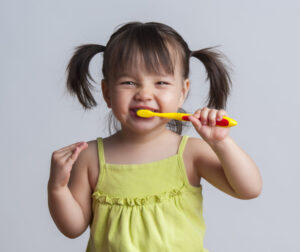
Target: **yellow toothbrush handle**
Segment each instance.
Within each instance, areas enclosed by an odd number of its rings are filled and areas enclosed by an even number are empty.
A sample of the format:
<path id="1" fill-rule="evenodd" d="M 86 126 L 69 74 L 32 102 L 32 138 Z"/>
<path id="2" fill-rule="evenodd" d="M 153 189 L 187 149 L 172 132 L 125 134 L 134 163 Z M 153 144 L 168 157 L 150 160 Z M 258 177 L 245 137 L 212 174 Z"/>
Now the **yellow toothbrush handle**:
<path id="1" fill-rule="evenodd" d="M 185 120 L 181 117 L 185 116 L 189 116 L 192 114 L 178 113 L 153 113 L 157 116 L 171 119 L 179 120 L 183 121 Z"/>
<path id="2" fill-rule="evenodd" d="M 150 117 L 156 116 L 165 118 L 178 120 L 183 121 L 189 121 L 188 117 L 192 115 L 193 114 L 181 113 L 163 113 L 153 112 L 149 110 L 138 110 L 137 113 L 138 116 L 143 117 L 149 118 Z M 224 116 L 223 116 L 222 120 L 218 121 L 216 121 L 216 126 L 225 127 L 232 127 L 237 125 L 237 123 L 234 119 Z"/>
<path id="3" fill-rule="evenodd" d="M 154 113 L 158 115 L 156 116 L 172 119 L 184 121 L 189 121 L 188 116 L 191 116 L 191 114 L 181 113 Z M 232 127 L 237 125 L 237 123 L 234 119 L 224 116 L 223 116 L 222 120 L 218 121 L 216 121 L 216 126 L 225 127 Z"/>

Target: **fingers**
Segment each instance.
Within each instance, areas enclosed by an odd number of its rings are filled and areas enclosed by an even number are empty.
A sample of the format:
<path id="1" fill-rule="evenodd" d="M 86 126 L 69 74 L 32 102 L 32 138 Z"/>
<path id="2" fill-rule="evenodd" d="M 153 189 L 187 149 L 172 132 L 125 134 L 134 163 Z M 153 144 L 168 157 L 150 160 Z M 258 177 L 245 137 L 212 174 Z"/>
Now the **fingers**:
<path id="1" fill-rule="evenodd" d="M 67 162 L 70 161 L 71 161 L 72 164 L 77 160 L 78 156 L 81 152 L 83 150 L 87 148 L 88 146 L 89 145 L 85 143 L 81 143 L 74 147 L 74 149 L 66 153 L 64 157 L 65 157 Z"/>
<path id="2" fill-rule="evenodd" d="M 84 149 L 88 147 L 88 144 L 85 142 L 77 142 L 77 143 L 67 146 L 56 151 L 53 154 L 55 153 L 55 156 L 60 159 L 61 159 L 62 162 L 66 162 L 69 158 L 74 159 L 76 160 L 79 153 Z"/>
<path id="3" fill-rule="evenodd" d="M 201 123 L 201 125 L 207 125 L 213 127 L 216 125 L 216 120 L 220 120 L 224 117 L 222 116 L 227 116 L 227 114 L 225 110 L 221 109 L 219 110 L 215 109 L 211 109 L 207 107 L 204 107 L 204 108 L 196 110 L 194 114 L 193 113 L 193 117 L 197 118 Z"/>
<path id="4" fill-rule="evenodd" d="M 225 110 L 221 109 L 222 110 L 218 110 L 217 115 L 217 120 L 222 120 L 223 116 L 228 116 L 227 112 Z"/>
<path id="5" fill-rule="evenodd" d="M 66 186 L 68 182 L 70 177 L 70 173 L 74 164 L 78 157 L 80 152 L 89 146 L 88 145 L 88 144 L 84 142 L 80 142 L 63 148 L 59 150 L 53 152 L 51 160 L 50 175 L 49 182 L 49 186 L 52 188 L 61 188 Z"/>
<path id="6" fill-rule="evenodd" d="M 208 116 L 208 125 L 212 127 L 216 125 L 216 120 L 217 110 L 215 109 L 213 109 L 209 111 Z"/>
<path id="7" fill-rule="evenodd" d="M 63 151 L 71 149 L 74 149 L 76 146 L 81 147 L 85 145 L 87 145 L 87 143 L 82 141 L 80 142 L 78 142 L 62 148 L 59 150 L 57 151 Z"/>
<path id="8" fill-rule="evenodd" d="M 210 108 L 204 107 L 201 111 L 200 118 L 200 122 L 201 120 L 202 125 L 208 125 L 209 121 L 208 122 L 208 118 L 209 112 L 210 114 L 212 110 L 208 109 Z"/>
<path id="9" fill-rule="evenodd" d="M 64 147 L 56 151 L 56 152 L 58 155 L 59 156 L 63 156 L 67 153 L 72 152 L 78 147 L 80 149 L 85 148 L 89 145 L 85 142 L 79 142 L 75 143 L 71 145 Z"/>
<path id="10" fill-rule="evenodd" d="M 78 147 L 76 147 L 72 150 L 70 150 L 64 153 L 64 155 L 62 157 L 63 161 L 65 162 L 69 160 L 70 158 L 74 161 L 76 160 L 78 155 L 79 155 L 80 151 L 80 148 Z"/>

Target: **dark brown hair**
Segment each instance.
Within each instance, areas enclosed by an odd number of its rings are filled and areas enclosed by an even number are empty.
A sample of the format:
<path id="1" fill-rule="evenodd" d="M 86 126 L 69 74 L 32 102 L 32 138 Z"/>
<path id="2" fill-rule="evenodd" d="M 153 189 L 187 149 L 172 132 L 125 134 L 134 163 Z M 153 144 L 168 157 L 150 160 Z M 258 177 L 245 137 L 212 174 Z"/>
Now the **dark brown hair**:
<path id="1" fill-rule="evenodd" d="M 84 109 L 89 109 L 97 105 L 97 104 L 90 90 L 94 88 L 88 79 L 94 81 L 89 72 L 89 64 L 94 55 L 103 51 L 103 60 L 102 73 L 105 80 L 109 83 L 117 78 L 121 74 L 128 71 L 131 72 L 136 69 L 135 65 L 138 59 L 141 58 L 145 69 L 151 73 L 160 73 L 162 70 L 169 74 L 174 74 L 175 59 L 170 52 L 171 48 L 179 56 L 181 68 L 181 72 L 183 80 L 189 77 L 189 62 L 191 55 L 200 60 L 204 65 L 210 85 L 209 94 L 207 100 L 207 107 L 218 109 L 225 108 L 228 95 L 230 94 L 231 80 L 227 68 L 221 59 L 225 56 L 211 47 L 195 51 L 191 51 L 182 37 L 172 28 L 164 24 L 155 22 L 142 23 L 140 22 L 129 22 L 118 29 L 112 34 L 106 46 L 94 44 L 86 44 L 77 47 L 67 67 L 67 89 L 72 96 L 76 94 Z M 186 124 L 180 121 L 171 120 L 167 126 L 176 133 L 181 134 L 183 128 Z M 114 118 L 111 113 L 109 127 L 111 134 L 111 119 Z M 114 127 L 117 131 L 117 123 L 114 121 Z M 181 107 L 178 112 L 185 112 Z"/>

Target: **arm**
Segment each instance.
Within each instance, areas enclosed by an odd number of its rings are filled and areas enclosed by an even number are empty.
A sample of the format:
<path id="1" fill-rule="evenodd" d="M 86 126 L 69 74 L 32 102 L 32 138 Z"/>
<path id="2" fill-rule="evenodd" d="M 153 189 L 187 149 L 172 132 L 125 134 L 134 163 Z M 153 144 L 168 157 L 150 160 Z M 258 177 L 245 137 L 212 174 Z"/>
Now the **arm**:
<path id="1" fill-rule="evenodd" d="M 194 145 L 195 153 L 193 154 L 194 166 L 199 176 L 204 178 L 213 185 L 223 191 L 237 198 L 244 199 L 250 199 L 256 197 L 261 193 L 262 187 L 262 179 L 258 169 L 254 162 L 233 140 L 229 135 L 229 128 L 216 127 L 216 118 L 222 118 L 222 116 L 228 116 L 224 110 L 218 110 L 204 108 L 204 109 L 196 111 L 195 116 L 191 118 L 193 124 L 198 133 L 206 141 L 198 141 L 198 144 Z"/>
<path id="2" fill-rule="evenodd" d="M 57 190 L 52 189 L 48 186 L 48 202 L 49 210 L 53 220 L 60 231 L 66 236 L 70 238 L 76 238 L 85 231 L 86 227 L 87 220 L 83 213 L 79 203 L 76 201 L 68 187 Z"/>
<path id="3" fill-rule="evenodd" d="M 86 229 L 90 222 L 91 216 L 91 198 L 90 200 L 91 191 L 88 179 L 87 166 L 87 152 L 83 150 L 79 156 L 79 152 L 83 149 L 74 149 L 75 147 L 68 146 L 69 150 L 63 149 L 53 153 L 51 164 L 51 171 L 48 186 L 48 204 L 50 213 L 58 229 L 66 236 L 70 238 L 75 238 L 82 234 Z M 64 161 L 64 157 L 72 155 L 71 152 L 73 152 L 73 159 L 70 158 Z M 70 177 L 63 177 L 68 173 Z M 71 169 L 72 169 L 72 173 L 70 174 Z"/>
<path id="4" fill-rule="evenodd" d="M 238 146 L 230 136 L 215 144 L 210 144 L 211 149 L 205 151 L 206 155 L 206 165 L 198 165 L 198 173 L 211 183 L 223 191 L 239 199 L 251 199 L 256 197 L 262 192 L 262 179 L 259 171 L 253 160 L 249 156 L 249 155 Z"/>

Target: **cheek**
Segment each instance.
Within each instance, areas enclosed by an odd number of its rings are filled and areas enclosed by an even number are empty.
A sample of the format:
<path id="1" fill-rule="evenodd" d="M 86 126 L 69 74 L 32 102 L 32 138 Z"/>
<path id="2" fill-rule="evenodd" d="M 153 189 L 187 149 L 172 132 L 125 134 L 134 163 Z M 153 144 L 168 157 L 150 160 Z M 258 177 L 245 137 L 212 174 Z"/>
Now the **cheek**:
<path id="1" fill-rule="evenodd" d="M 179 104 L 180 99 L 180 95 L 179 93 L 174 91 L 175 92 L 167 92 L 163 93 L 160 95 L 162 100 L 163 100 L 164 104 L 168 106 L 169 107 L 177 107 Z"/>
<path id="2" fill-rule="evenodd" d="M 114 112 L 115 113 L 121 114 L 129 112 L 128 111 L 128 105 L 129 107 L 131 97 L 130 94 L 126 94 L 125 92 L 121 92 L 115 91 L 113 95 L 112 96 L 112 109 Z"/>

